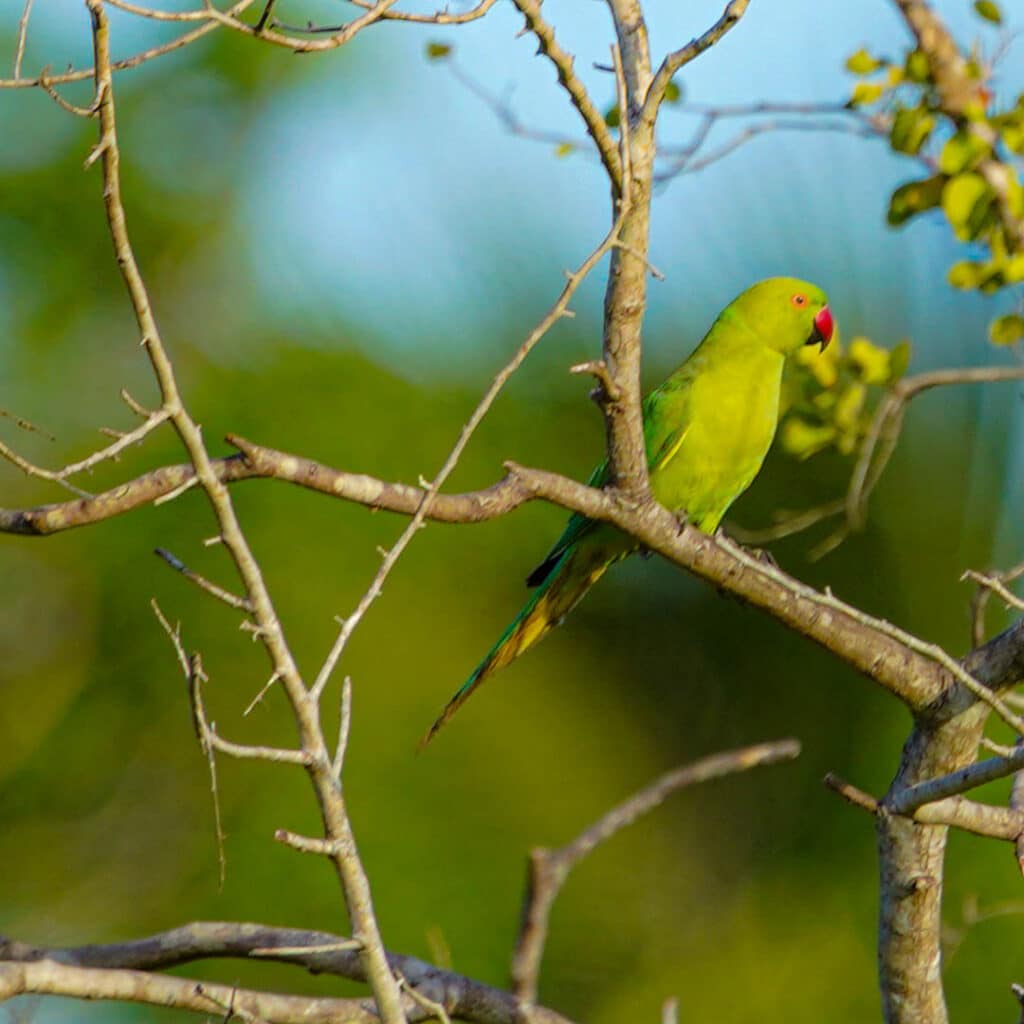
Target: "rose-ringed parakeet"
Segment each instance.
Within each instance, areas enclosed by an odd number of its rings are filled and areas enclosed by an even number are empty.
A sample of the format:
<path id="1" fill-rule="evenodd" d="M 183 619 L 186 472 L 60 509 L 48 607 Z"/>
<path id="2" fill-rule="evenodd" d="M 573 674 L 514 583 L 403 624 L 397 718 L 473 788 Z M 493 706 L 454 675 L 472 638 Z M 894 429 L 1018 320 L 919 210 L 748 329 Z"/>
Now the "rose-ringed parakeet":
<path id="1" fill-rule="evenodd" d="M 819 344 L 823 351 L 833 334 L 833 319 L 823 291 L 806 281 L 782 277 L 763 280 L 742 293 L 722 311 L 698 347 L 643 403 L 644 434 L 651 490 L 656 500 L 704 532 L 714 532 L 731 503 L 752 483 L 764 460 L 777 428 L 783 362 L 806 345 Z M 546 558 L 527 578 L 527 585 L 537 588 L 510 626 L 449 702 L 422 741 L 427 743 L 486 678 L 512 661 L 558 625 L 613 563 L 639 549 L 636 542 L 614 527 L 574 514 Z M 590 477 L 590 486 L 601 487 L 608 481 L 608 466 L 603 462 Z"/>

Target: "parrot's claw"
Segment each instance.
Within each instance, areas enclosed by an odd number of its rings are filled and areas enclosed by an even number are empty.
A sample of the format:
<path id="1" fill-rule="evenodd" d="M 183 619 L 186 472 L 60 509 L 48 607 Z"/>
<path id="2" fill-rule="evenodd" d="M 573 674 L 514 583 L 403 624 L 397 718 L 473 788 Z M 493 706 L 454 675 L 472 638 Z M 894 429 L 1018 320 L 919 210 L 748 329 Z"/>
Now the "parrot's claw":
<path id="1" fill-rule="evenodd" d="M 779 563 L 769 549 L 759 548 L 753 548 L 748 550 L 752 556 L 762 563 L 776 569 L 780 568 Z"/>
<path id="2" fill-rule="evenodd" d="M 679 535 L 683 534 L 689 522 L 688 515 L 685 511 L 676 513 L 675 517 L 677 522 L 677 531 Z"/>

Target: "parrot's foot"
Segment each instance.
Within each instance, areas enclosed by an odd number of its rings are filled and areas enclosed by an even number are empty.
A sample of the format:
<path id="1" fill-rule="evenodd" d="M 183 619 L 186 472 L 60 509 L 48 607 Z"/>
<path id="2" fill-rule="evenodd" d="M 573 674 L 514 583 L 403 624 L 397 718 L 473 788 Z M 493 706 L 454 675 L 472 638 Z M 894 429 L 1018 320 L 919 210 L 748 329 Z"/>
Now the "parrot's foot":
<path id="1" fill-rule="evenodd" d="M 677 534 L 682 535 L 686 528 L 689 522 L 688 514 L 684 511 L 675 513 L 675 516 L 677 524 Z"/>
<path id="2" fill-rule="evenodd" d="M 769 550 L 762 548 L 751 548 L 748 552 L 760 562 L 773 568 L 780 568 L 779 564 L 773 554 Z"/>

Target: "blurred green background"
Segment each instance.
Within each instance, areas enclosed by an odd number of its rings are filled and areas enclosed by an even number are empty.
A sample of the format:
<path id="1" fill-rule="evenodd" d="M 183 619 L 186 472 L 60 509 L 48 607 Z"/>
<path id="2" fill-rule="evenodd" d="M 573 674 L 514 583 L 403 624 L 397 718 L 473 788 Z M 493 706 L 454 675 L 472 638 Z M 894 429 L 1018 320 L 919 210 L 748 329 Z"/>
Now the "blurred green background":
<path id="1" fill-rule="evenodd" d="M 520 606 L 523 578 L 561 527 L 561 513 L 538 506 L 475 528 L 432 526 L 417 537 L 355 637 L 340 671 L 354 678 L 354 726 L 347 771 L 350 806 L 388 946 L 429 958 L 443 946 L 457 970 L 505 985 L 529 846 L 561 844 L 656 773 L 711 751 L 793 734 L 805 745 L 799 761 L 685 793 L 599 850 L 572 875 L 555 909 L 541 998 L 579 1020 L 656 1021 L 663 999 L 678 996 L 682 1020 L 860 1022 L 878 1017 L 874 970 L 875 864 L 871 823 L 822 789 L 829 769 L 878 794 L 892 776 L 910 720 L 898 705 L 806 642 L 654 559 L 620 565 L 553 638 L 486 687 L 426 755 L 414 755 L 416 738 Z M 509 101 L 528 124 L 578 134 L 570 111 L 511 10 L 500 4 L 484 22 L 453 32 L 389 26 L 323 58 L 302 58 L 224 34 L 116 79 L 129 227 L 188 403 L 216 454 L 228 430 L 350 470 L 409 481 L 434 473 L 493 372 L 556 296 L 561 268 L 577 264 L 606 230 L 606 191 L 595 163 L 517 138 L 423 49 L 428 39 L 454 42 L 459 64 Z M 339 892 L 325 865 L 272 842 L 276 827 L 315 832 L 315 806 L 299 771 L 223 760 L 219 766 L 229 869 L 219 892 L 209 784 L 175 659 L 148 606 L 153 597 L 205 658 L 211 718 L 232 739 L 289 743 L 292 731 L 284 701 L 273 693 L 246 719 L 240 714 L 267 678 L 265 659 L 228 609 L 206 598 L 151 555 L 158 544 L 231 589 L 235 584 L 203 497 L 193 492 L 158 508 L 46 540 L 0 537 L 6 598 L 0 618 L 0 932 L 43 945 L 122 939 L 203 917 L 347 930 Z M 984 341 L 996 303 L 949 290 L 943 273 L 958 254 L 941 220 L 926 219 L 897 234 L 883 228 L 888 192 L 915 172 L 877 142 L 833 134 L 764 136 L 703 174 L 669 183 L 657 196 L 652 258 L 668 279 L 651 285 L 645 376 L 654 383 L 687 353 L 722 304 L 766 273 L 799 273 L 824 285 L 847 338 L 863 332 L 884 346 L 911 337 L 914 369 L 1012 359 Z M 131 426 L 118 389 L 152 404 L 155 395 L 105 233 L 98 170 L 81 171 L 94 130 L 31 90 L 0 92 L 0 408 L 39 424 L 55 442 L 0 419 L 0 439 L 52 467 L 103 442 L 96 428 Z M 913 406 L 902 445 L 875 498 L 869 529 L 817 564 L 805 556 L 817 533 L 772 547 L 784 568 L 960 653 L 968 643 L 964 568 L 1009 564 L 1020 557 L 1021 388 L 1007 385 L 926 395 Z M 248 482 L 232 491 L 302 668 L 312 673 L 403 522 L 272 482 Z M 864 42 L 892 54 L 905 40 L 888 4 L 822 6 L 792 0 L 761 6 L 683 78 L 688 100 L 842 99 L 842 59 Z M 564 369 L 599 352 L 601 270 L 498 401 L 450 484 L 454 490 L 493 483 L 507 458 L 584 476 L 601 453 L 602 429 L 585 384 Z M 946 971 L 955 1020 L 1010 1016 L 1009 982 L 1022 981 L 1020 879 L 1007 848 L 954 836 L 945 913 L 959 943 Z M 775 455 L 733 517 L 747 527 L 840 493 L 851 465 L 835 455 L 800 464 Z M 36 10 L 24 69 L 89 62 L 88 20 L 80 4 L 54 0 Z M 611 83 L 589 63 L 608 59 L 602 5 L 550 0 L 545 8 L 600 101 L 611 101 Z M 655 51 L 689 37 L 720 13 L 716 3 L 649 5 Z M 345 992 L 339 981 L 232 963 L 189 971 L 253 986 Z M 182 455 L 168 434 L 78 482 L 95 491 Z M 158 1010 L 31 1002 L 35 1020 L 163 1020 Z M 62 500 L 63 493 L 0 464 L 3 507 Z M 116 55 L 148 45 L 171 30 L 113 16 Z M 963 930 L 968 901 L 1014 912 Z M 961 33 L 976 33 L 967 2 L 937 5 Z M 280 16 L 337 18 L 337 7 L 290 4 Z M 20 3 L 0 11 L 5 52 L 11 51 Z M 685 114 L 666 111 L 666 140 L 686 138 Z"/>

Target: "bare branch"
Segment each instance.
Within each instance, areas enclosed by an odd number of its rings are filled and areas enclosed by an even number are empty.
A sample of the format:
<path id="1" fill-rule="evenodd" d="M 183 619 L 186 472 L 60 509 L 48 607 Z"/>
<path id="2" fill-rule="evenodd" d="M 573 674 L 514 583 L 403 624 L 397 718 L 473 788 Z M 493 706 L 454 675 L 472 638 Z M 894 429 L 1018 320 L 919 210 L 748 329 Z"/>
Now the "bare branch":
<path id="1" fill-rule="evenodd" d="M 1019 747 L 1011 755 L 991 758 L 972 764 L 959 770 L 918 784 L 899 791 L 887 799 L 886 804 L 891 813 L 907 815 L 925 805 L 966 792 L 981 785 L 1006 777 L 1024 769 L 1024 747 Z"/>
<path id="2" fill-rule="evenodd" d="M 715 44 L 736 25 L 746 12 L 750 0 L 730 0 L 718 21 L 705 32 L 683 47 L 668 54 L 658 69 L 643 100 L 643 116 L 653 123 L 669 83 L 674 75 L 684 66 L 689 63 Z"/>
<path id="3" fill-rule="evenodd" d="M 540 967 L 547 935 L 550 910 L 571 870 L 600 844 L 656 807 L 677 790 L 739 772 L 798 757 L 801 748 L 795 740 L 782 740 L 709 756 L 665 774 L 604 815 L 567 845 L 556 849 L 536 848 L 531 851 L 520 932 L 512 965 L 512 978 L 517 997 L 529 1005 L 536 999 Z"/>
<path id="4" fill-rule="evenodd" d="M 33 0 L 25 0 L 23 10 L 18 23 L 17 30 L 15 52 L 12 72 L 14 79 L 19 79 L 21 75 L 21 69 L 27 38 L 29 21 L 33 5 Z"/>
<path id="5" fill-rule="evenodd" d="M 338 48 L 346 44 L 362 30 L 379 21 L 396 0 L 381 0 L 336 32 L 324 38 L 311 39 L 279 33 L 267 28 L 261 20 L 257 25 L 248 25 L 231 14 L 218 11 L 212 4 L 211 0 L 206 0 L 206 12 L 210 18 L 232 30 L 299 53 L 320 52 Z"/>
<path id="6" fill-rule="evenodd" d="M 162 548 L 156 548 L 154 553 L 174 569 L 208 593 L 229 606 L 247 613 L 252 611 L 251 602 L 246 598 L 230 593 L 199 574 L 191 570 L 179 559 L 170 552 Z"/>
<path id="7" fill-rule="evenodd" d="M 24 963 L 0 963 L 0 998 L 5 1000 L 19 995 L 44 994 L 140 1003 L 156 1006 L 168 1006 L 203 1014 L 223 1016 L 224 1010 L 246 1022 L 272 1021 L 276 1024 L 377 1024 L 377 1015 L 362 1000 L 280 995 L 191 979 L 117 969 L 78 967 L 47 960 Z"/>
<path id="8" fill-rule="evenodd" d="M 145 50 L 128 58 L 110 63 L 110 69 L 114 72 L 127 70 L 185 47 L 214 31 L 219 26 L 215 20 L 209 20 L 202 25 L 167 43 Z M 50 76 L 45 75 L 29 78 L 0 79 L 0 88 L 30 88 L 43 86 L 42 77 L 45 77 L 50 86 L 88 80 L 95 77 L 96 69 L 94 67 Z M 237 16 L 250 6 L 255 0 L 238 0 L 225 13 L 230 16 Z"/>
<path id="9" fill-rule="evenodd" d="M 540 0 L 512 0 L 523 16 L 527 27 L 537 38 L 540 50 L 554 66 L 558 75 L 559 82 L 568 94 L 596 147 L 602 163 L 607 171 L 615 194 L 620 193 L 623 187 L 623 172 L 621 158 L 609 128 L 574 69 L 574 57 L 562 48 L 556 39 L 553 27 L 542 17 Z"/>
<path id="10" fill-rule="evenodd" d="M 1005 584 L 1010 583 L 1024 576 L 1024 561 L 1004 572 L 991 572 L 986 575 L 965 573 L 965 577 L 978 579 L 979 585 L 971 602 L 971 626 L 972 642 L 977 646 L 984 642 L 985 628 L 985 614 L 990 596 L 998 587 L 1006 591 Z M 1007 590 L 1008 594 L 1016 601 L 1016 595 Z"/>
<path id="11" fill-rule="evenodd" d="M 336 751 L 332 763 L 332 770 L 336 778 L 340 780 L 342 773 L 348 745 L 351 721 L 352 687 L 351 677 L 346 676 L 343 682 L 340 702 L 339 719 L 339 731 Z"/>
<path id="12" fill-rule="evenodd" d="M 446 25 L 460 25 L 476 20 L 484 16 L 494 5 L 497 0 L 483 0 L 475 6 L 462 14 L 453 14 L 445 9 L 428 15 L 410 13 L 393 10 L 389 10 L 382 15 L 385 20 L 392 20 L 423 24 Z M 355 5 L 368 10 L 372 6 L 369 0 L 348 0 Z"/>
<path id="13" fill-rule="evenodd" d="M 825 786 L 840 796 L 851 805 L 875 815 L 878 811 L 878 801 L 872 796 L 833 773 L 829 772 L 822 780 Z"/>
<path id="14" fill-rule="evenodd" d="M 320 726 L 318 708 L 310 698 L 290 650 L 260 570 L 243 533 L 225 484 L 217 477 L 198 426 L 186 410 L 150 304 L 150 300 L 129 239 L 122 200 L 112 71 L 109 48 L 109 28 L 102 0 L 86 0 L 92 17 L 100 139 L 93 155 L 102 158 L 104 204 L 117 262 L 126 286 L 150 363 L 160 389 L 163 405 L 195 469 L 195 477 L 206 494 L 218 524 L 219 534 L 243 581 L 257 634 L 286 692 L 296 720 L 303 760 L 317 797 L 328 838 L 338 844 L 339 853 L 331 859 L 340 881 L 356 939 L 362 943 L 361 954 L 383 1024 L 405 1024 L 401 993 L 389 967 L 373 909 L 368 880 L 358 855 L 340 786 L 331 772 L 331 762 Z"/>
<path id="15" fill-rule="evenodd" d="M 1012 809 L 993 806 L 968 800 L 960 796 L 955 796 L 928 803 L 914 810 L 911 816 L 919 823 L 946 825 L 987 838 L 993 838 L 1017 843 L 1024 832 L 1024 813 Z"/>
<path id="16" fill-rule="evenodd" d="M 330 933 L 235 922 L 196 922 L 174 929 L 123 943 L 49 949 L 0 939 L 0 971 L 10 963 L 58 962 L 83 968 L 118 968 L 142 972 L 165 969 L 204 959 L 234 958 L 281 961 L 320 974 L 326 974 L 364 983 L 368 980 L 359 953 L 359 944 L 347 938 Z M 417 958 L 389 952 L 389 962 L 398 973 L 422 995 L 444 1006 L 451 1017 L 483 1024 L 524 1024 L 526 1018 L 521 1004 L 511 994 L 453 972 L 437 968 Z M 531 1024 L 571 1024 L 564 1016 L 542 1006 L 530 1007 Z M 427 1017 L 413 1009 L 409 1017 L 414 1020 Z"/>
<path id="17" fill-rule="evenodd" d="M 464 427 L 441 468 L 422 494 L 411 520 L 394 545 L 388 550 L 376 575 L 355 609 L 345 620 L 330 651 L 325 659 L 310 693 L 314 700 L 319 699 L 353 632 L 370 606 L 379 595 L 387 577 L 400 556 L 430 513 L 438 498 L 438 492 L 458 463 L 467 444 L 504 386 L 536 345 L 565 313 L 573 295 L 584 279 L 615 243 L 629 206 L 623 201 L 619 215 L 608 234 L 575 271 L 568 273 L 564 287 L 552 307 L 524 340 L 509 361 L 494 378 Z"/>

